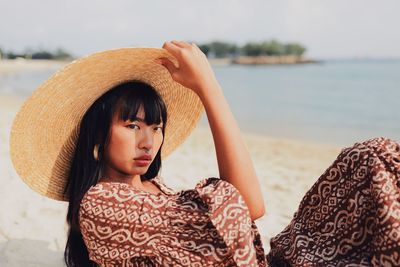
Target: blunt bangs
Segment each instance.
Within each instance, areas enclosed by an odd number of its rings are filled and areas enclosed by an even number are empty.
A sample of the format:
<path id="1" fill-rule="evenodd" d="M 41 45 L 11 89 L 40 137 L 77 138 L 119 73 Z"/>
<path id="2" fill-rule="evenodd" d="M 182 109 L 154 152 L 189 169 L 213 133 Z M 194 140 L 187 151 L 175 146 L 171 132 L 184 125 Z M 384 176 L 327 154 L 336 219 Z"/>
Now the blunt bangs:
<path id="1" fill-rule="evenodd" d="M 133 121 L 137 119 L 137 114 L 141 106 L 144 108 L 144 120 L 147 125 L 158 124 L 162 123 L 166 124 L 167 117 L 167 113 L 165 105 L 160 96 L 152 87 L 144 83 L 136 81 L 132 81 L 119 86 L 123 92 L 119 95 L 118 102 L 118 108 L 117 112 L 119 113 L 118 119 L 125 121 Z"/>

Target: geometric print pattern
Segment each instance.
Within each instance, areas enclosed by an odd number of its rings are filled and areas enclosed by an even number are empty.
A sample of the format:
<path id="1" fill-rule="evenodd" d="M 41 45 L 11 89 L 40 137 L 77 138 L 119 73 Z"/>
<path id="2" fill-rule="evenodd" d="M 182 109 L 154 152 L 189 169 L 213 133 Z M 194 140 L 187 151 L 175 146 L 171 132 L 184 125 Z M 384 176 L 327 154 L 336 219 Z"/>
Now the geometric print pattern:
<path id="1" fill-rule="evenodd" d="M 161 193 L 153 193 L 134 188 L 128 184 L 115 182 L 100 182 L 89 189 L 81 202 L 79 214 L 80 229 L 91 260 L 102 266 L 266 266 L 266 260 L 260 235 L 255 224 L 250 218 L 249 210 L 237 189 L 227 181 L 213 177 L 204 179 L 197 183 L 194 189 L 184 190 L 176 192 L 166 186 L 158 176 L 150 180 L 161 189 Z"/>
<path id="2" fill-rule="evenodd" d="M 303 198 L 298 209 L 289 225 L 279 234 L 270 240 L 271 250 L 267 257 L 270 266 L 400 266 L 400 144 L 388 138 L 380 137 L 356 143 L 350 147 L 344 148 L 330 167 L 323 173 Z"/>
<path id="3" fill-rule="evenodd" d="M 81 232 L 91 260 L 102 266 L 285 266 L 400 266 L 400 144 L 387 138 L 379 137 L 360 142 L 344 149 L 305 195 L 290 224 L 279 234 L 271 239 L 271 251 L 265 255 L 258 230 L 254 222 L 250 220 L 249 210 L 237 189 L 227 181 L 212 177 L 201 180 L 193 189 L 176 192 L 166 186 L 159 176 L 150 180 L 161 189 L 161 193 L 151 193 L 137 189 L 127 184 L 110 182 L 101 182 L 91 187 L 82 200 L 79 211 Z"/>

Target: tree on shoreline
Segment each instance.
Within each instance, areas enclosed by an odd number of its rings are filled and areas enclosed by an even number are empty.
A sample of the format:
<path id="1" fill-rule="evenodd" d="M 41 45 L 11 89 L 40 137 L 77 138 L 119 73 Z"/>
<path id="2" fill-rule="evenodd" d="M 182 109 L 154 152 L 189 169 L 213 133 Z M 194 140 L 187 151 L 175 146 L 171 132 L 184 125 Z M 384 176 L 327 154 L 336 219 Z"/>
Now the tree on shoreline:
<path id="1" fill-rule="evenodd" d="M 250 42 L 240 47 L 235 44 L 226 42 L 216 41 L 209 43 L 204 44 L 200 44 L 199 47 L 207 56 L 218 58 L 229 57 L 235 57 L 239 55 L 250 56 L 260 56 L 264 55 L 273 56 L 283 56 L 290 55 L 301 56 L 305 53 L 306 49 L 305 47 L 298 43 L 286 43 L 288 44 L 281 43 L 275 40 L 259 42 Z"/>
<path id="2" fill-rule="evenodd" d="M 61 48 L 58 48 L 53 52 L 42 49 L 35 51 L 28 49 L 23 53 L 16 53 L 12 51 L 4 52 L 0 49 L 0 58 L 7 59 L 14 59 L 18 58 L 33 59 L 55 60 L 69 60 L 73 58 L 72 55 L 67 52 Z"/>
<path id="3" fill-rule="evenodd" d="M 208 56 L 219 58 L 231 56 L 231 55 L 235 55 L 239 52 L 239 48 L 236 44 L 218 41 L 212 41 L 214 42 L 199 45 L 199 48 Z"/>

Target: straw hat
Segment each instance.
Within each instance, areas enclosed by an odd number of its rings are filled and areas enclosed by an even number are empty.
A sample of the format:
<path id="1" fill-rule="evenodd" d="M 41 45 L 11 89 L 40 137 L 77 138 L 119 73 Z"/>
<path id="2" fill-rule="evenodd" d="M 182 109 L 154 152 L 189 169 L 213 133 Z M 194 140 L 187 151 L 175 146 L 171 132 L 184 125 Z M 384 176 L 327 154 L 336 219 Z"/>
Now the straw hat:
<path id="1" fill-rule="evenodd" d="M 68 197 L 63 194 L 79 131 L 80 122 L 84 114 L 96 99 L 113 87 L 126 81 L 137 80 L 150 84 L 159 92 L 166 104 L 168 112 L 168 121 L 165 131 L 165 138 L 162 151 L 162 159 L 166 157 L 184 141 L 195 127 L 204 108 L 198 96 L 191 90 L 174 81 L 166 68 L 154 62 L 155 58 L 168 57 L 177 65 L 177 60 L 170 55 L 166 50 L 158 48 L 122 48 L 99 52 L 76 60 L 64 67 L 53 75 L 33 92 L 20 109 L 13 122 L 10 137 L 10 151 L 13 164 L 18 174 L 29 187 L 42 195 L 57 200 L 68 201 Z"/>

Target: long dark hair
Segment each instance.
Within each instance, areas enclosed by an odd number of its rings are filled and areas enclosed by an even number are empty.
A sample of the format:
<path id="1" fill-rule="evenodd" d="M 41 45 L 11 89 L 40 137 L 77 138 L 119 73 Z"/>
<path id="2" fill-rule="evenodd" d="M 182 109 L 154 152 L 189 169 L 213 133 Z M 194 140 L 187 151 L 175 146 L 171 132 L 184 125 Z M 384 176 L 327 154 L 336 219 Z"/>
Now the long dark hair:
<path id="1" fill-rule="evenodd" d="M 167 113 L 166 106 L 161 97 L 150 85 L 139 81 L 130 81 L 119 85 L 108 91 L 95 101 L 83 116 L 80 126 L 79 135 L 70 168 L 69 177 L 65 191 L 69 197 L 69 203 L 67 217 L 67 222 L 69 226 L 67 241 L 64 254 L 64 259 L 67 266 L 97 266 L 95 262 L 89 260 L 88 251 L 83 240 L 79 225 L 79 208 L 82 198 L 89 188 L 97 183 L 103 174 L 104 166 L 104 161 L 102 156 L 102 152 L 109 142 L 112 119 L 115 112 L 119 112 L 119 119 L 126 120 L 135 120 L 137 114 L 140 107 L 143 106 L 145 115 L 145 122 L 148 124 L 159 124 L 162 120 L 163 124 L 162 133 L 165 134 L 165 128 L 167 121 Z M 161 147 L 157 154 L 147 172 L 140 177 L 142 181 L 151 179 L 157 175 L 161 167 Z M 93 153 L 95 144 L 99 144 L 99 161 L 94 160 Z"/>

